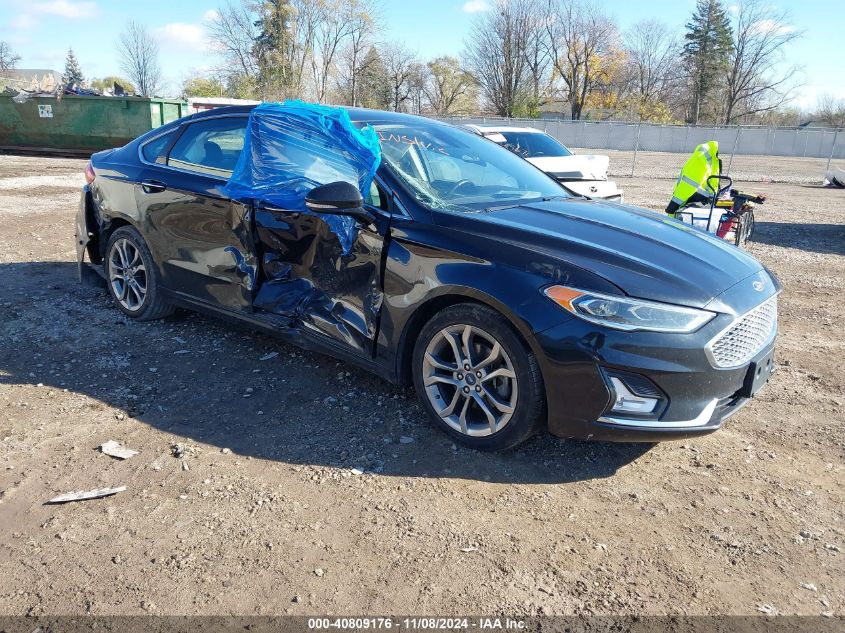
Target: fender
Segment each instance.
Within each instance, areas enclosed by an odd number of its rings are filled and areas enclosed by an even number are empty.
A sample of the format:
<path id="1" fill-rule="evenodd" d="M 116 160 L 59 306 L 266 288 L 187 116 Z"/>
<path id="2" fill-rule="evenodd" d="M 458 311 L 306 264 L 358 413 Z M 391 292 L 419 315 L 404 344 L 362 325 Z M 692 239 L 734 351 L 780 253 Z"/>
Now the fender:
<path id="1" fill-rule="evenodd" d="M 562 324 L 573 317 L 542 297 L 541 290 L 550 280 L 529 269 L 521 269 L 445 250 L 432 254 L 432 247 L 408 241 L 394 233 L 389 245 L 384 278 L 384 302 L 377 347 L 377 356 L 395 371 L 397 381 L 402 382 L 407 378 L 406 365 L 415 335 L 434 314 L 449 305 L 463 301 L 473 301 L 493 308 L 508 320 L 536 355 L 542 353 L 535 339 L 535 332 Z"/>

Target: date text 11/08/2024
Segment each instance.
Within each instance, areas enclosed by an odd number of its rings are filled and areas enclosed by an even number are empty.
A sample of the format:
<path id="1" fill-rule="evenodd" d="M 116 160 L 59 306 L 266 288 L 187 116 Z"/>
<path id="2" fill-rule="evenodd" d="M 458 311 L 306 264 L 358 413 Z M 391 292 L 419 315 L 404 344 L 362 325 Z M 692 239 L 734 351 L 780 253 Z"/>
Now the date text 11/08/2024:
<path id="1" fill-rule="evenodd" d="M 527 624 L 519 619 L 492 617 L 469 618 L 463 617 L 451 617 L 447 618 L 433 617 L 408 617 L 404 618 L 376 617 L 360 617 L 344 618 L 309 618 L 307 625 L 310 630 L 350 629 L 354 630 L 369 629 L 376 630 L 380 629 L 439 630 L 466 630 L 470 629 L 489 630 L 523 630 Z"/>

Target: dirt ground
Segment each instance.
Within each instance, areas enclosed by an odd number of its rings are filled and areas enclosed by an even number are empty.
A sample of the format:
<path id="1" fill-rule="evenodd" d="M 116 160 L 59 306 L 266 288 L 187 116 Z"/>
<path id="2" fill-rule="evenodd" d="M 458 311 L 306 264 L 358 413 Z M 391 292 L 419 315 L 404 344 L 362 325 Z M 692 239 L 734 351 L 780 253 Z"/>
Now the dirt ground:
<path id="1" fill-rule="evenodd" d="M 136 324 L 111 307 L 103 283 L 76 281 L 73 223 L 84 160 L 0 157 L 0 614 L 538 614 L 842 614 L 845 597 L 845 330 L 845 191 L 786 184 L 755 185 L 771 197 L 760 211 L 754 252 L 783 282 L 778 370 L 767 388 L 720 431 L 705 438 L 654 445 L 565 442 L 544 436 L 506 454 L 482 454 L 459 448 L 427 422 L 413 394 L 330 358 L 304 352 L 232 325 L 184 312 L 159 322 Z M 672 180 L 619 180 L 630 202 L 660 206 L 670 195 Z M 43 503 L 61 492 L 122 485 L 128 490 L 110 498 L 56 506 Z M 97 447 L 111 438 L 141 452 L 125 462 L 100 454 Z"/>

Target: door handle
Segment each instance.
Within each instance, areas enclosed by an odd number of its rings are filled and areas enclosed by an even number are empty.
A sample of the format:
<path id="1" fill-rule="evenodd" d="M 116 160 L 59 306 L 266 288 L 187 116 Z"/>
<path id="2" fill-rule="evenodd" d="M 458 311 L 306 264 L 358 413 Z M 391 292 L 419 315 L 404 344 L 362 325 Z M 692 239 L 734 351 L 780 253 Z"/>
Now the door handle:
<path id="1" fill-rule="evenodd" d="M 167 187 L 165 183 L 157 180 L 146 180 L 141 182 L 141 187 L 145 193 L 156 193 L 165 191 Z"/>

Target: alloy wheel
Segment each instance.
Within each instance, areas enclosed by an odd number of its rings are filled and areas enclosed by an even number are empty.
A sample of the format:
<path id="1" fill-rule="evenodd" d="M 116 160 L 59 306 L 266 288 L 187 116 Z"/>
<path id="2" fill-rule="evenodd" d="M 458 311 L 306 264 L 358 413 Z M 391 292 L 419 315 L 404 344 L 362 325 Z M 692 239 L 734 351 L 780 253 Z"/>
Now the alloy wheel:
<path id="1" fill-rule="evenodd" d="M 518 394 L 516 371 L 505 349 L 492 335 L 477 327 L 466 324 L 458 324 L 444 328 L 433 337 L 424 352 L 422 374 L 426 395 L 437 414 L 454 430 L 465 435 L 476 437 L 489 436 L 502 430 L 511 419 L 515 411 Z"/>
<path id="2" fill-rule="evenodd" d="M 138 248 L 129 240 L 124 237 L 115 241 L 109 255 L 109 281 L 113 293 L 118 302 L 127 310 L 131 312 L 137 312 L 143 307 L 147 294 L 147 273 Z"/>

